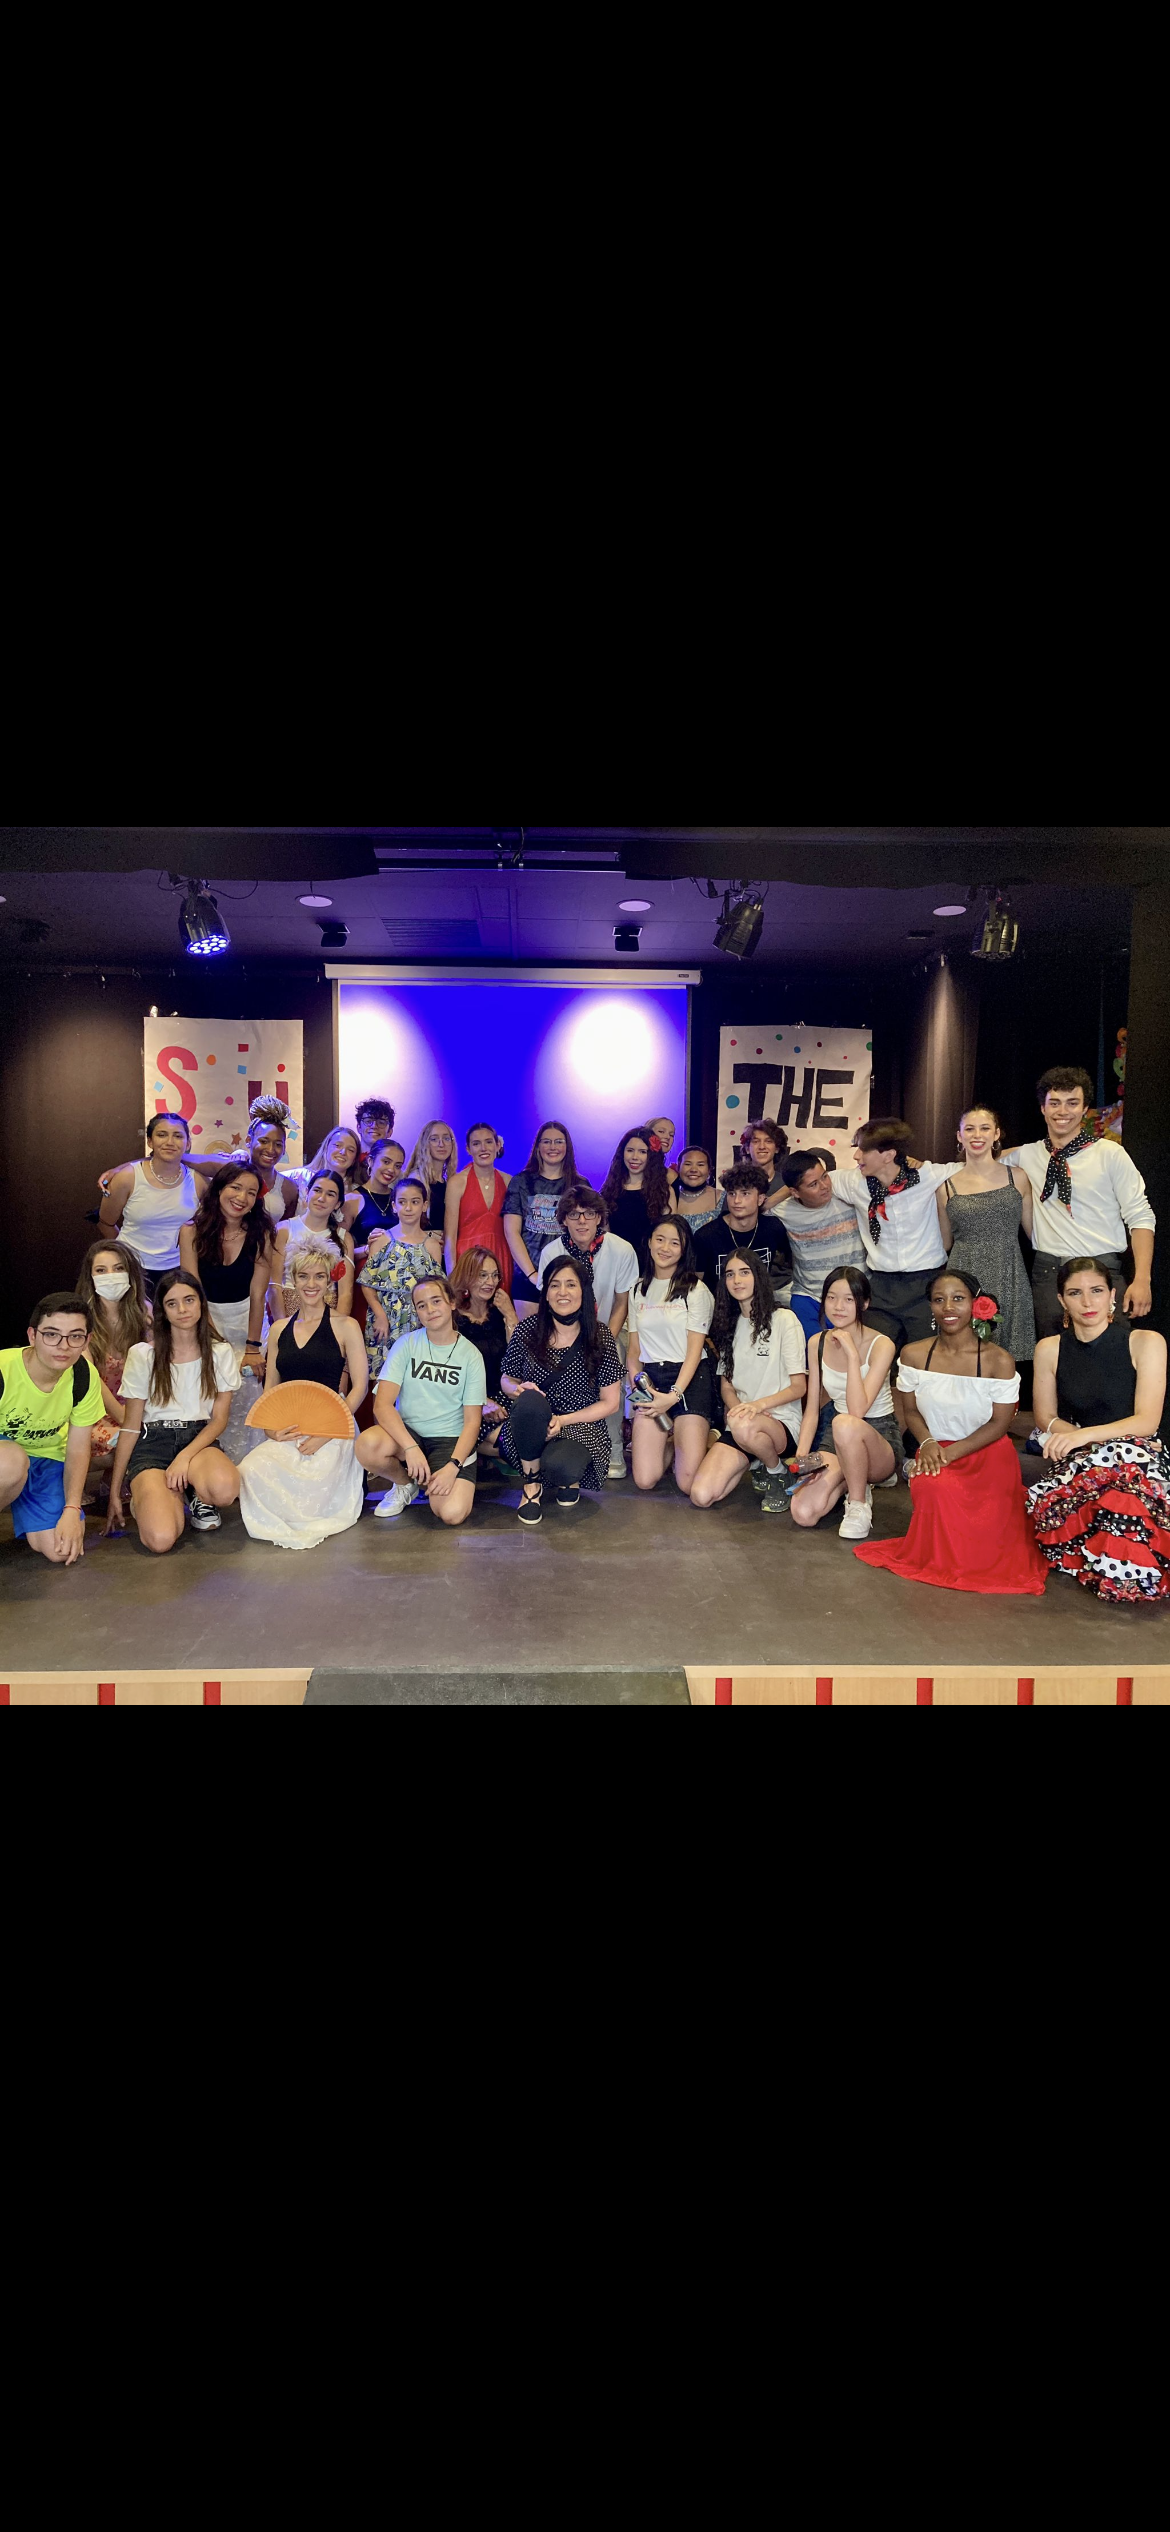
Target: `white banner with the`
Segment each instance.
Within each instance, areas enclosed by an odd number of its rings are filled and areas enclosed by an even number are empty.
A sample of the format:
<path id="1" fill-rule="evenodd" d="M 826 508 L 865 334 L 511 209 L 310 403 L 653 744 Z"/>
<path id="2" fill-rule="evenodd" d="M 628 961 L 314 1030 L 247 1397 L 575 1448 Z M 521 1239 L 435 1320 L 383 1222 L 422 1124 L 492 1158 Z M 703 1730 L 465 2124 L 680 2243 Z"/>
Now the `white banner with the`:
<path id="1" fill-rule="evenodd" d="M 772 1023 L 721 1030 L 717 1173 L 738 1160 L 740 1142 L 752 1124 L 767 1117 L 783 1128 L 793 1151 L 817 1147 L 833 1152 L 838 1168 L 852 1166 L 851 1136 L 870 1116 L 873 1044 L 871 1028 L 832 1029 L 827 1027 Z"/>
<path id="2" fill-rule="evenodd" d="M 166 1111 L 182 1117 L 190 1127 L 193 1151 L 235 1148 L 246 1139 L 250 1102 L 263 1093 L 281 1098 L 295 1119 L 288 1138 L 288 1162 L 293 1167 L 303 1162 L 303 1025 L 301 1021 L 200 1020 L 171 1016 L 144 1020 L 145 1119 Z"/>

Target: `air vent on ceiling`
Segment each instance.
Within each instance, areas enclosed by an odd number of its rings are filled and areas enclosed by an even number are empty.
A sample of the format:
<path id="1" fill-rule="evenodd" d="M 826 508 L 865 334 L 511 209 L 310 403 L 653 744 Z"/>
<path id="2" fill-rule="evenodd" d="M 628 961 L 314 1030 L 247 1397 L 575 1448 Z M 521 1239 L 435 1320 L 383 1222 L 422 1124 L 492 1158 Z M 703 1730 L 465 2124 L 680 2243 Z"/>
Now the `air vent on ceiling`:
<path id="1" fill-rule="evenodd" d="M 463 919 L 429 919 L 381 918 L 391 947 L 408 954 L 453 953 L 479 950 L 482 945 L 478 923 Z"/>

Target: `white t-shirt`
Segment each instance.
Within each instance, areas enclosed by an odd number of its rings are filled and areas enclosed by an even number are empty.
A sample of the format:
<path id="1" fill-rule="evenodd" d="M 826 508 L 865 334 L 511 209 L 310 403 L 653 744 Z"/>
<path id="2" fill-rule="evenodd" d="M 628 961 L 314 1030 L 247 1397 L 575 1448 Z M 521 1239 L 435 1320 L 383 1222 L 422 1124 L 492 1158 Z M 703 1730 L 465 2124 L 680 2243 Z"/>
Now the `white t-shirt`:
<path id="1" fill-rule="evenodd" d="M 122 1400 L 139 1399 L 145 1401 L 144 1426 L 161 1422 L 195 1424 L 209 1420 L 219 1394 L 237 1391 L 241 1386 L 241 1375 L 235 1352 L 225 1341 L 212 1343 L 217 1393 L 210 1398 L 201 1395 L 202 1367 L 200 1359 L 172 1365 L 172 1401 L 158 1406 L 149 1397 L 153 1360 L 153 1345 L 145 1342 L 134 1345 L 127 1356 L 121 1387 Z"/>
<path id="2" fill-rule="evenodd" d="M 591 1261 L 597 1316 L 602 1325 L 608 1326 L 617 1297 L 630 1293 L 639 1278 L 640 1270 L 635 1249 L 617 1235 L 607 1232 L 600 1248 Z M 541 1251 L 540 1266 L 541 1279 L 551 1259 L 572 1255 L 565 1238 L 559 1237 Z"/>
<path id="3" fill-rule="evenodd" d="M 708 1335 L 714 1315 L 714 1296 L 704 1282 L 697 1283 L 687 1298 L 668 1301 L 669 1279 L 655 1279 L 644 1296 L 638 1284 L 631 1292 L 628 1325 L 630 1335 L 637 1335 L 643 1362 L 680 1366 L 685 1362 L 689 1338 L 695 1334 Z"/>
<path id="4" fill-rule="evenodd" d="M 1021 1380 L 1018 1372 L 1011 1381 L 960 1375 L 947 1375 L 907 1366 L 904 1360 L 899 1367 L 898 1389 L 904 1394 L 915 1395 L 917 1410 L 933 1438 L 946 1443 L 966 1439 L 987 1424 L 994 1406 L 1019 1403 Z"/>
<path id="5" fill-rule="evenodd" d="M 885 1195 L 886 1219 L 880 1223 L 880 1239 L 875 1242 L 869 1223 L 870 1190 L 863 1170 L 839 1171 L 834 1178 L 834 1195 L 854 1206 L 870 1272 L 925 1274 L 946 1264 L 946 1251 L 939 1222 L 936 1198 L 938 1188 L 966 1164 L 962 1160 L 944 1165 L 923 1163 L 916 1187 Z"/>
<path id="6" fill-rule="evenodd" d="M 732 1383 L 740 1403 L 747 1404 L 785 1389 L 793 1379 L 807 1372 L 807 1338 L 798 1318 L 790 1310 L 775 1310 L 768 1333 L 758 1340 L 753 1333 L 750 1316 L 741 1315 L 735 1336 Z M 798 1439 L 804 1413 L 804 1402 L 799 1398 L 771 1411 L 775 1419 L 785 1423 L 794 1441 Z"/>

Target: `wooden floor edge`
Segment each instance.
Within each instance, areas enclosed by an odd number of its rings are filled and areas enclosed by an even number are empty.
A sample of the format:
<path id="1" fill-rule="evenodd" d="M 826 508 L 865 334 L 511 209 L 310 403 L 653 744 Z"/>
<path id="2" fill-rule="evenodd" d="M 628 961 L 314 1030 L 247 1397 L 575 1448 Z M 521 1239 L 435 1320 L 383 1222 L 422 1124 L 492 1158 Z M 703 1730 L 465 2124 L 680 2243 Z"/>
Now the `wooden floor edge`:
<path id="1" fill-rule="evenodd" d="M 132 1706 L 303 1706 L 312 1671 L 311 1667 L 228 1669 L 210 1664 L 178 1671 L 121 1669 L 115 1664 L 83 1671 L 0 1671 L 0 1706 L 95 1707 L 116 1704 Z"/>
<path id="2" fill-rule="evenodd" d="M 1012 1665 L 941 1665 L 931 1671 L 926 1665 L 833 1665 L 827 1661 L 820 1667 L 737 1665 L 686 1667 L 692 1705 L 799 1706 L 1170 1706 L 1170 1665 L 1033 1666 L 1026 1673 Z"/>

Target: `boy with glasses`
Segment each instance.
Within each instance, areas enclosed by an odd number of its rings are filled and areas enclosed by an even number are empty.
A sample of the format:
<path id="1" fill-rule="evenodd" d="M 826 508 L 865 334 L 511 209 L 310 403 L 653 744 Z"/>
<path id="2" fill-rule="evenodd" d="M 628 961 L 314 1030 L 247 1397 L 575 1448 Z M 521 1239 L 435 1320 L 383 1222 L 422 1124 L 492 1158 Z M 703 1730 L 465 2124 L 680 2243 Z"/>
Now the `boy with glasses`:
<path id="1" fill-rule="evenodd" d="M 98 1373 L 83 1353 L 91 1329 L 88 1308 L 76 1294 L 56 1293 L 39 1302 L 31 1318 L 27 1348 L 0 1350 L 0 1508 L 11 1507 L 15 1535 L 50 1562 L 70 1566 L 84 1554 L 84 1520 L 81 1504 L 90 1459 L 92 1430 L 104 1413 Z"/>

